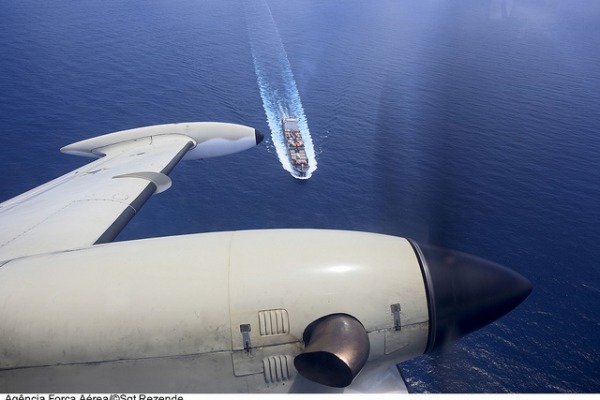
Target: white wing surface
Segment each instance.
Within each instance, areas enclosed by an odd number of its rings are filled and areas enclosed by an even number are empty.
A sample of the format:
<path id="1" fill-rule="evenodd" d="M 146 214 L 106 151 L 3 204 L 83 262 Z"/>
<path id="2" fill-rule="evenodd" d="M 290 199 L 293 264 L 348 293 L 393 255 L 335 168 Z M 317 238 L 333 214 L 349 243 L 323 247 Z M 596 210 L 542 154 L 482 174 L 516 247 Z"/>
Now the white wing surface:
<path id="1" fill-rule="evenodd" d="M 150 196 L 165 190 L 172 185 L 167 175 L 182 158 L 191 159 L 207 158 L 233 153 L 253 147 L 262 140 L 262 135 L 253 128 L 240 125 L 210 122 L 189 123 L 159 125 L 116 132 L 75 143 L 60 150 L 65 153 L 101 158 L 78 169 L 12 199 L 0 204 L 0 261 L 36 254 L 79 248 L 112 241 Z"/>

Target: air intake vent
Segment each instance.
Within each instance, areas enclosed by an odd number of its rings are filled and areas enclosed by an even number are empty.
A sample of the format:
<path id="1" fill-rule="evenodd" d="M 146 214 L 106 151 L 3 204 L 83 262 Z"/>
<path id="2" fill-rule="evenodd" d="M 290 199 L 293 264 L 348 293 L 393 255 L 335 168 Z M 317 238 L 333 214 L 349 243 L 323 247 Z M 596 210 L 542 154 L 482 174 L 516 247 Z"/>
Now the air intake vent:
<path id="1" fill-rule="evenodd" d="M 259 311 L 259 330 L 260 336 L 267 336 L 285 334 L 289 333 L 289 319 L 287 310 L 283 309 L 275 309 L 273 310 L 267 310 Z"/>
<path id="2" fill-rule="evenodd" d="M 291 357 L 284 355 L 280 355 L 276 356 L 273 356 L 263 359 L 263 362 L 265 381 L 267 384 L 271 384 L 285 381 L 290 380 L 292 376 Z"/>

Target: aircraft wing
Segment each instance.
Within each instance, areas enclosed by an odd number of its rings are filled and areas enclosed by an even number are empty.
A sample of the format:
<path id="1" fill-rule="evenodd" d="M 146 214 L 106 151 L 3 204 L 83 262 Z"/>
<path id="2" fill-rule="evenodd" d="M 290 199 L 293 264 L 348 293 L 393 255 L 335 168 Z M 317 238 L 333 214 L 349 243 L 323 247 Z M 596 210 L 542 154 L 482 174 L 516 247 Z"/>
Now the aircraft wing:
<path id="1" fill-rule="evenodd" d="M 167 175 L 181 159 L 197 159 L 225 155 L 253 147 L 262 140 L 262 135 L 256 129 L 241 125 L 210 122 L 196 122 L 153 126 L 116 132 L 75 143 L 60 149 L 64 153 L 101 158 L 12 199 L 0 204 L 0 261 L 36 254 L 79 248 L 112 241 L 128 222 L 152 195 L 168 189 L 171 185 L 171 180 Z"/>

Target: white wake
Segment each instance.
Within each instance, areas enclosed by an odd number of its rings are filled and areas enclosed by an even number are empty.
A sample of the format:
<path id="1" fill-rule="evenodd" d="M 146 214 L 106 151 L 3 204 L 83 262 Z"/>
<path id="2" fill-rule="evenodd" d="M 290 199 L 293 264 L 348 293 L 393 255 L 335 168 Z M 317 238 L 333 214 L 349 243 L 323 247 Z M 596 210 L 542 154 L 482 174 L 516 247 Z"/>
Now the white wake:
<path id="1" fill-rule="evenodd" d="M 307 120 L 288 58 L 269 7 L 265 0 L 257 1 L 244 1 L 246 17 L 257 81 L 271 135 L 272 141 L 282 166 L 297 179 L 309 179 L 317 168 L 317 161 L 315 155 L 314 147 Z M 281 122 L 282 117 L 298 117 L 298 125 L 302 135 L 309 164 L 309 169 L 304 177 L 299 176 L 292 166 L 287 154 Z"/>

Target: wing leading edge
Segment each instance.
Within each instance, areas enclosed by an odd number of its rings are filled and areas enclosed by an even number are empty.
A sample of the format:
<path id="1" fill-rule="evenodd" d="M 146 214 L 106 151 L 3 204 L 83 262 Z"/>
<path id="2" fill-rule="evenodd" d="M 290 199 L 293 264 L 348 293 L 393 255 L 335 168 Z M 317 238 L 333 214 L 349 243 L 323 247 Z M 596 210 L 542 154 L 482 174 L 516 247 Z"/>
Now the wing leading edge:
<path id="1" fill-rule="evenodd" d="M 101 158 L 78 169 L 5 202 L 0 205 L 0 261 L 37 254 L 79 248 L 112 241 L 123 228 L 153 194 L 162 192 L 171 186 L 171 179 L 167 176 L 181 159 L 200 159 L 229 154 L 248 149 L 260 143 L 263 137 L 256 129 L 241 125 L 211 122 L 195 122 L 152 126 L 121 131 L 78 142 L 60 149 L 63 153 Z"/>

